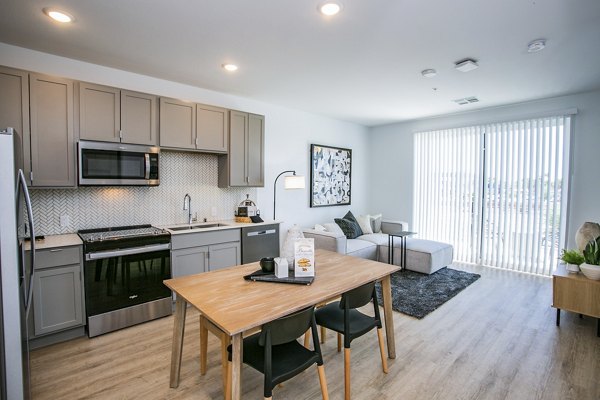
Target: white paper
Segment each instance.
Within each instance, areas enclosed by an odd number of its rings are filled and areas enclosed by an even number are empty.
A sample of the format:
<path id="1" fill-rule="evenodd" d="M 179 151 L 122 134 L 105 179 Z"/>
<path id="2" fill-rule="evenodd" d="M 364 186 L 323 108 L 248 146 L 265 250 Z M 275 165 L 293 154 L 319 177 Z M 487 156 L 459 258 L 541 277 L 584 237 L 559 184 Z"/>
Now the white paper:
<path id="1" fill-rule="evenodd" d="M 294 244 L 295 252 L 295 277 L 315 277 L 314 254 L 314 238 L 302 238 L 296 240 Z"/>

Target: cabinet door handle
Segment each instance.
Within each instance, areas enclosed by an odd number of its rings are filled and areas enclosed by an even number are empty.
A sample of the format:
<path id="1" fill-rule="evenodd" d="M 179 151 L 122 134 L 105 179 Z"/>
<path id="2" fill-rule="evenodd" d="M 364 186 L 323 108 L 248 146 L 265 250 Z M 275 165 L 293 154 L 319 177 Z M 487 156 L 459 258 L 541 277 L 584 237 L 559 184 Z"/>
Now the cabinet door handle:
<path id="1" fill-rule="evenodd" d="M 63 250 L 64 249 L 50 249 L 50 252 L 59 252 Z"/>

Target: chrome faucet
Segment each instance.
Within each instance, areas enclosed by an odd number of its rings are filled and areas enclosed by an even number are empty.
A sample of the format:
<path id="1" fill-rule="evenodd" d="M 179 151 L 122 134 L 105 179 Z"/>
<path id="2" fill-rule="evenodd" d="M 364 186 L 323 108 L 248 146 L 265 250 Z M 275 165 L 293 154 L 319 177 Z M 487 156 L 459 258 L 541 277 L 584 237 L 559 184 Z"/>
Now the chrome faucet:
<path id="1" fill-rule="evenodd" d="M 183 211 L 184 210 L 188 210 L 188 224 L 190 224 L 191 226 L 192 220 L 191 201 L 191 197 L 189 194 L 185 194 L 184 199 Z"/>

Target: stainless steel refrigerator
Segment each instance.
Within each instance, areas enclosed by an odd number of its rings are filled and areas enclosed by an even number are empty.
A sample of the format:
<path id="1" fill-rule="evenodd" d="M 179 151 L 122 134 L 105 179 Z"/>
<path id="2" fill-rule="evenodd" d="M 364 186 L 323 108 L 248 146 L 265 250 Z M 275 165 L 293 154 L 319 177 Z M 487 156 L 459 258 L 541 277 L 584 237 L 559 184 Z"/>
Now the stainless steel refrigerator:
<path id="1" fill-rule="evenodd" d="M 22 168 L 20 164 L 21 156 L 18 133 L 12 128 L 0 129 L 0 378 L 1 382 L 0 398 L 8 400 L 30 399 L 29 368 L 28 318 L 32 303 L 33 271 L 35 252 L 35 232 L 30 198 Z M 31 250 L 26 263 L 25 256 L 25 240 L 30 239 Z"/>

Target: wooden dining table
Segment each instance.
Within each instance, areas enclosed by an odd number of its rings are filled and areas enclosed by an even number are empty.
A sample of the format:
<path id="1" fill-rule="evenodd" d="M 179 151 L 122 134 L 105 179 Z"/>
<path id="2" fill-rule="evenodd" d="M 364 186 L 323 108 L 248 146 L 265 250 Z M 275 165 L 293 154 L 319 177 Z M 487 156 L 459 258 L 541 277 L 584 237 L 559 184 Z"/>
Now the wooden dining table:
<path id="1" fill-rule="evenodd" d="M 390 274 L 399 270 L 397 266 L 354 257 L 319 249 L 315 251 L 315 281 L 310 285 L 303 285 L 248 281 L 242 278 L 260 268 L 258 262 L 228 268 L 215 271 L 165 280 L 164 284 L 176 293 L 176 308 L 174 322 L 170 376 L 170 387 L 178 388 L 182 355 L 187 303 L 193 306 L 211 323 L 231 338 L 232 350 L 231 399 L 237 400 L 241 399 L 241 376 L 243 348 L 243 332 L 255 330 L 264 324 L 308 307 L 332 300 L 352 289 L 373 281 L 380 281 L 382 285 L 384 316 L 388 355 L 391 359 L 395 358 L 395 349 Z"/>

